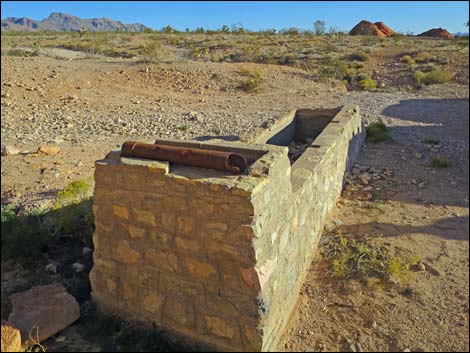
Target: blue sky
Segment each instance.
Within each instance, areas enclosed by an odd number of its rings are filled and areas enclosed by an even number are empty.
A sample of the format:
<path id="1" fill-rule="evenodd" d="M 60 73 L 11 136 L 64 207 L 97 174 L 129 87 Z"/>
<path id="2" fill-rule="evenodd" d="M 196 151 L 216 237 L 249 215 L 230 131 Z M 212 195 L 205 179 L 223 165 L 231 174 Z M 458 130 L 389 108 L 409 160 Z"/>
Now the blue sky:
<path id="1" fill-rule="evenodd" d="M 300 2 L 288 1 L 183 1 L 179 2 L 173 1 L 149 2 L 140 1 L 1 1 L 1 19 L 8 17 L 27 17 L 40 20 L 46 17 L 52 12 L 63 12 L 84 18 L 107 17 L 127 23 L 139 22 L 147 26 L 159 29 L 166 25 L 182 30 L 201 26 L 212 29 L 219 28 L 225 24 L 229 26 L 240 22 L 245 28 L 256 29 L 297 27 L 303 29 L 312 29 L 314 20 L 321 19 L 326 21 L 327 28 L 332 27 L 342 30 L 350 30 L 359 20 L 366 19 L 373 22 L 382 21 L 395 31 L 404 32 L 410 31 L 416 34 L 435 27 L 443 27 L 452 32 L 469 31 L 464 25 L 468 20 L 469 6 L 467 1 L 402 1 L 337 1 Z"/>

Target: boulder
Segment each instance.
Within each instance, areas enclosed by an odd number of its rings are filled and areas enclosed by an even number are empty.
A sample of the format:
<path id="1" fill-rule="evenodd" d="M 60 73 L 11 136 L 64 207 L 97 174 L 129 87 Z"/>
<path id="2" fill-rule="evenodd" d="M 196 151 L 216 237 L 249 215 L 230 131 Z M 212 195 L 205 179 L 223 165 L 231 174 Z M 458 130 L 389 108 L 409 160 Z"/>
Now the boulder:
<path id="1" fill-rule="evenodd" d="M 39 341 L 40 342 L 59 332 L 80 318 L 80 308 L 74 297 L 70 295 L 62 285 L 57 283 L 53 283 L 48 285 L 38 286 L 24 292 L 12 294 L 9 298 L 12 306 L 12 311 L 8 320 L 12 325 L 20 330 L 23 342 Z"/>
<path id="2" fill-rule="evenodd" d="M 37 153 L 39 153 L 47 155 L 53 155 L 51 156 L 57 155 L 61 151 L 60 147 L 48 146 L 40 146 L 37 151 Z"/>
<path id="3" fill-rule="evenodd" d="M 1 352 L 19 352 L 21 349 L 21 335 L 19 330 L 6 322 L 1 322 Z"/>

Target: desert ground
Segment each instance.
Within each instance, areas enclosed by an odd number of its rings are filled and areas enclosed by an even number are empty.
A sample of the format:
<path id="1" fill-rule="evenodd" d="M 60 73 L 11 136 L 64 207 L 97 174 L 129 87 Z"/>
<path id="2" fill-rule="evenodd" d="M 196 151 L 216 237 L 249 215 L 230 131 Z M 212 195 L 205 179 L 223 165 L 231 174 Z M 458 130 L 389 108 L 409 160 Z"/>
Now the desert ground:
<path id="1" fill-rule="evenodd" d="M 94 162 L 127 140 L 150 140 L 160 137 L 206 140 L 212 138 L 235 140 L 268 120 L 275 119 L 296 108 L 335 107 L 346 104 L 358 104 L 365 127 L 381 119 L 388 128 L 390 137 L 380 142 L 367 141 L 353 171 L 347 175 L 342 196 L 330 217 L 300 296 L 299 305 L 282 340 L 284 351 L 469 351 L 469 73 L 468 38 L 448 40 L 406 37 L 378 38 L 363 36 L 313 36 L 258 34 L 87 34 L 83 39 L 76 34 L 2 34 L 1 83 L 1 140 L 8 150 L 1 158 L 2 242 L 2 319 L 7 319 L 12 308 L 7 296 L 35 285 L 60 281 L 81 305 L 81 319 L 57 335 L 29 349 L 55 351 L 78 351 L 177 350 L 181 347 L 163 332 L 151 333 L 119 319 L 98 316 L 92 308 L 88 275 L 92 265 L 90 254 L 82 248 L 92 248 L 90 237 L 94 227 L 87 217 L 90 208 L 80 210 L 72 228 L 59 224 L 64 215 L 57 207 L 70 184 L 78 180 L 91 185 L 84 193 L 89 198 L 93 189 Z M 382 281 L 372 277 L 335 274 L 332 265 L 331 245 L 339 238 L 380 246 L 392 257 L 408 263 L 403 278 Z M 356 174 L 382 175 L 365 183 L 359 182 Z M 41 239 L 36 233 L 44 228 L 49 233 Z M 85 265 L 79 272 L 73 266 L 76 262 Z M 415 72 L 431 75 L 421 78 Z"/>

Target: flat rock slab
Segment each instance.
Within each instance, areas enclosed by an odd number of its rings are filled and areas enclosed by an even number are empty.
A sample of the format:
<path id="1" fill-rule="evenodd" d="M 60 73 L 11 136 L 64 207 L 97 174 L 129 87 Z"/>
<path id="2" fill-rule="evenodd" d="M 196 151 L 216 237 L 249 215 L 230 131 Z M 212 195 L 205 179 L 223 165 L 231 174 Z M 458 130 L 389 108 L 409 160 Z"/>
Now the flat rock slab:
<path id="1" fill-rule="evenodd" d="M 21 350 L 21 335 L 19 330 L 9 324 L 9 323 L 3 322 L 1 324 L 1 352 L 17 352 Z"/>
<path id="2" fill-rule="evenodd" d="M 63 286 L 57 283 L 48 285 L 35 287 L 27 291 L 13 294 L 9 298 L 12 305 L 12 311 L 8 320 L 12 325 L 20 330 L 23 342 L 34 340 L 40 342 L 57 333 L 79 319 L 80 315 L 80 309 L 78 304 L 74 297 L 69 294 Z"/>

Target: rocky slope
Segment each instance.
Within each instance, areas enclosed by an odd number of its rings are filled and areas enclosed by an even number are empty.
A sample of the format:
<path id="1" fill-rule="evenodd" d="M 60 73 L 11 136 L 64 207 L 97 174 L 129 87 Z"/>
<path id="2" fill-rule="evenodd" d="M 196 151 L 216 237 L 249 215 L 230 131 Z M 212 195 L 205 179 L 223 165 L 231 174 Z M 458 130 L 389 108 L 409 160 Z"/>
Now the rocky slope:
<path id="1" fill-rule="evenodd" d="M 146 27 L 143 25 L 138 23 L 130 24 L 123 24 L 122 22 L 106 18 L 99 18 L 83 19 L 79 17 L 62 13 L 51 13 L 48 17 L 40 21 L 24 17 L 20 18 L 14 17 L 9 17 L 1 21 L 1 31 L 38 31 L 42 30 L 59 31 L 77 31 L 84 29 L 91 31 L 112 31 L 121 30 L 135 32 L 143 31 Z"/>

